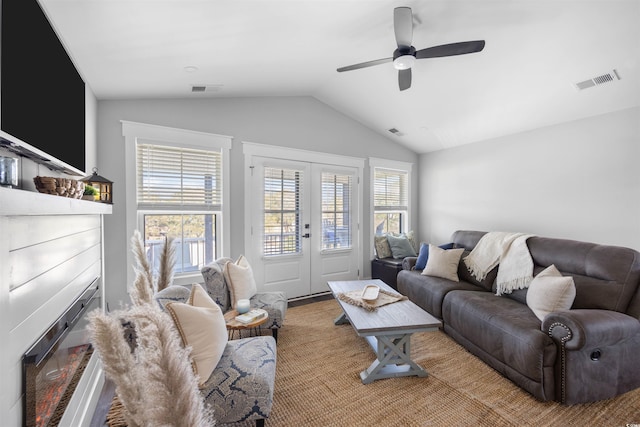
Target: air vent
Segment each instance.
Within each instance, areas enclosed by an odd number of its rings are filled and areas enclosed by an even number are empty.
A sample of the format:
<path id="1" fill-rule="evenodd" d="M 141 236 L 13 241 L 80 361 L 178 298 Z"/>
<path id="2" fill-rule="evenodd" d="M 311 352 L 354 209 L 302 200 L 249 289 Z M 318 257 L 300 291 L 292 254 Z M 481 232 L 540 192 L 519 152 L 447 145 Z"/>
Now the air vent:
<path id="1" fill-rule="evenodd" d="M 574 87 L 578 90 L 582 90 L 586 89 L 607 83 L 613 82 L 621 79 L 615 69 L 610 72 L 581 82 L 574 83 Z"/>
<path id="2" fill-rule="evenodd" d="M 404 136 L 404 134 L 397 129 L 395 128 L 392 128 L 388 129 L 389 132 L 397 136 Z"/>
<path id="3" fill-rule="evenodd" d="M 222 89 L 223 85 L 219 84 L 217 85 L 192 85 L 191 90 L 192 93 L 217 92 L 218 92 Z"/>

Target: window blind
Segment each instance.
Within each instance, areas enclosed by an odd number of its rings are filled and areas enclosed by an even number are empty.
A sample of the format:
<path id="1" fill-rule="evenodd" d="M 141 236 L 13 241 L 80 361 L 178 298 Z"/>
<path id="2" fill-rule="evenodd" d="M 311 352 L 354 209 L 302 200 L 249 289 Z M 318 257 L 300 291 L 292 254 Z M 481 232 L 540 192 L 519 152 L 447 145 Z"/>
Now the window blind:
<path id="1" fill-rule="evenodd" d="M 302 171 L 265 167 L 264 172 L 264 240 L 263 251 L 264 255 L 278 255 L 296 253 L 301 251 L 300 232 L 300 206 Z"/>
<path id="2" fill-rule="evenodd" d="M 376 168 L 374 176 L 374 211 L 408 211 L 408 176 L 407 172 L 380 168 Z"/>
<path id="3" fill-rule="evenodd" d="M 349 175 L 336 174 L 324 172 L 322 176 L 322 231 L 323 241 L 322 245 L 323 249 L 342 248 L 351 247 L 351 205 L 352 177 Z"/>
<path id="4" fill-rule="evenodd" d="M 216 211 L 221 210 L 222 200 L 222 157 L 221 152 L 143 143 L 137 143 L 137 199 L 138 209 L 170 209 Z"/>

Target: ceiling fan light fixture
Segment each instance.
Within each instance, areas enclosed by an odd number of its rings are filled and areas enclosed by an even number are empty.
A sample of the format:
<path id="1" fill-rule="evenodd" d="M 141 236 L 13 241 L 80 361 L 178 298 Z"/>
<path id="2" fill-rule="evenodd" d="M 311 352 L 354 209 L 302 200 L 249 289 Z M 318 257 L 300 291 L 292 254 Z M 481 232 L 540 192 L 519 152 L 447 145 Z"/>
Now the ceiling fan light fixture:
<path id="1" fill-rule="evenodd" d="M 409 54 L 405 54 L 407 55 L 403 55 L 399 56 L 393 60 L 394 68 L 398 70 L 403 70 L 410 69 L 414 64 L 416 59 L 414 55 Z"/>

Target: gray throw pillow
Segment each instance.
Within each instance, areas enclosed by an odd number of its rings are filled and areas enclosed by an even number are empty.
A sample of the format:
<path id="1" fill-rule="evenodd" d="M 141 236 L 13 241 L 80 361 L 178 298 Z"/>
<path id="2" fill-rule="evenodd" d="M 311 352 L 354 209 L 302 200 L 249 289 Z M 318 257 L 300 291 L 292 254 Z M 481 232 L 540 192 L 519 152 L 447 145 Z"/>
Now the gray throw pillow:
<path id="1" fill-rule="evenodd" d="M 417 256 L 416 252 L 407 237 L 398 237 L 387 235 L 387 239 L 392 252 L 393 258 L 400 259 L 407 257 L 413 257 Z"/>

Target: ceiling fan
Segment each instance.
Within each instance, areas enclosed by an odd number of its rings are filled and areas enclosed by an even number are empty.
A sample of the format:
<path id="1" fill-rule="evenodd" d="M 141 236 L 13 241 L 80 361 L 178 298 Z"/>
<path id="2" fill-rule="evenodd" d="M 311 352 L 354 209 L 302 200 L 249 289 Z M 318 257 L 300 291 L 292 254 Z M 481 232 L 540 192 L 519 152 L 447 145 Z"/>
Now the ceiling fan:
<path id="1" fill-rule="evenodd" d="M 416 59 L 420 59 L 451 56 L 473 53 L 482 51 L 485 45 L 484 40 L 462 42 L 440 45 L 418 50 L 412 45 L 413 27 L 413 18 L 411 8 L 407 7 L 396 7 L 394 10 L 394 27 L 396 42 L 398 47 L 394 52 L 392 57 L 375 60 L 338 68 L 338 72 L 348 71 L 377 65 L 389 62 L 393 62 L 394 66 L 398 70 L 398 79 L 400 92 L 410 88 L 412 75 L 411 69 Z"/>

